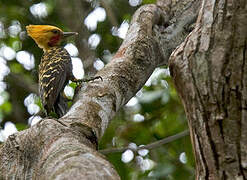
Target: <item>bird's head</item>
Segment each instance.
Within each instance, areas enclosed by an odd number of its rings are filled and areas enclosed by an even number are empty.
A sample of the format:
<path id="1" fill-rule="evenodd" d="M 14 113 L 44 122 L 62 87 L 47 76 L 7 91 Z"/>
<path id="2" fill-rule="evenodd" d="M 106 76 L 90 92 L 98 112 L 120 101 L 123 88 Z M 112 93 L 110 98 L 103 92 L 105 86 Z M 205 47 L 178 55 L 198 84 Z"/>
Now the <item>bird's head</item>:
<path id="1" fill-rule="evenodd" d="M 57 46 L 59 46 L 64 38 L 65 38 L 72 35 L 76 35 L 79 33 L 73 32 L 64 32 L 60 29 L 54 26 L 46 25 L 28 25 L 27 27 L 26 25 L 27 32 L 30 37 L 32 37 L 39 47 L 43 49 L 45 51 L 52 47 Z"/>

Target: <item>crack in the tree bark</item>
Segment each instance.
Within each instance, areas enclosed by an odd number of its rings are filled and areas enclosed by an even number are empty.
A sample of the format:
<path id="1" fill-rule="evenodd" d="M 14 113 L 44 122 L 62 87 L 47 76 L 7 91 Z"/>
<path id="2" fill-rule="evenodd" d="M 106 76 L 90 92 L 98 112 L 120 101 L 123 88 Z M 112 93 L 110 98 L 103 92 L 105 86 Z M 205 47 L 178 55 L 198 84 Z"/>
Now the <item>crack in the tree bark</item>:
<path id="1" fill-rule="evenodd" d="M 241 90 L 242 90 L 244 86 L 244 81 L 243 83 L 244 79 L 245 65 L 246 61 L 245 57 L 246 57 L 247 41 L 245 40 L 243 51 L 243 63 L 241 67 L 242 67 L 241 72 L 241 80 L 242 78 L 241 85 Z M 241 110 L 243 108 L 241 105 Z"/>
<path id="2" fill-rule="evenodd" d="M 236 159 L 238 162 L 239 169 L 241 173 L 240 175 L 242 176 L 244 180 L 246 179 L 244 174 L 244 170 L 241 164 L 241 144 L 242 124 L 241 126 L 242 120 L 242 110 L 243 112 L 242 105 L 243 97 L 242 92 L 243 94 L 244 80 L 245 60 L 245 54 L 246 44 L 246 40 L 244 43 L 243 52 L 243 56 L 241 70 L 241 75 L 240 88 L 239 85 L 238 86 L 237 84 L 235 89 L 231 89 L 231 91 L 234 91 L 236 98 L 240 100 L 240 106 L 238 103 L 240 109 L 241 115 L 240 120 L 236 122 L 238 124 L 239 128 L 238 128 L 239 130 L 236 143 L 237 151 L 237 156 L 238 158 Z M 231 47 L 234 47 L 235 39 L 237 39 L 237 26 L 236 22 L 237 22 L 235 15 L 233 18 L 234 18 L 233 22 L 235 22 L 233 25 L 233 33 Z M 231 48 L 231 52 L 233 49 L 234 48 Z"/>
<path id="3" fill-rule="evenodd" d="M 207 115 L 204 109 L 204 113 L 206 120 L 207 118 L 207 122 L 205 122 L 206 126 L 206 130 L 209 140 L 210 146 L 211 144 L 212 154 L 213 152 L 215 166 L 218 171 L 219 167 L 219 157 L 217 153 L 216 146 L 214 142 L 213 137 L 212 137 L 210 128 L 208 123 L 209 123 L 208 121 L 212 121 L 212 118 L 211 120 L 209 116 L 208 118 L 208 113 Z M 220 107 L 219 101 L 216 94 L 215 94 L 213 86 L 212 68 L 212 62 L 210 57 L 209 59 L 209 54 L 207 53 L 205 53 L 206 58 L 205 58 L 207 61 L 208 76 L 209 80 L 209 88 L 211 92 L 210 94 L 214 95 L 212 96 L 211 96 L 213 100 L 213 103 L 216 103 L 218 109 L 222 109 Z M 211 38 L 211 39 L 210 43 L 209 48 L 214 44 L 214 38 Z M 201 107 L 205 108 L 204 106 Z M 200 93 L 199 90 L 198 93 Z M 215 9 L 215 6 L 214 7 Z"/>
<path id="4" fill-rule="evenodd" d="M 220 0 L 218 4 L 219 9 L 218 10 L 219 16 L 218 14 L 219 19 L 218 22 L 220 31 L 222 31 L 224 27 L 224 23 L 223 23 L 226 16 L 226 4 L 227 4 L 226 0 Z"/>
<path id="5" fill-rule="evenodd" d="M 205 179 L 208 179 L 209 175 L 209 171 L 206 161 L 203 150 L 200 140 L 196 133 L 195 134 L 197 137 L 196 138 L 198 142 L 199 150 L 200 151 L 203 163 L 204 166 L 205 164 L 204 168 L 205 166 Z"/>
<path id="6" fill-rule="evenodd" d="M 217 121 L 220 129 L 220 133 L 223 141 L 224 141 L 224 137 L 223 126 L 223 120 L 219 120 Z"/>
<path id="7" fill-rule="evenodd" d="M 226 173 L 223 169 L 223 173 L 222 171 L 223 175 L 223 180 L 226 180 Z"/>
<path id="8" fill-rule="evenodd" d="M 227 88 L 226 87 L 228 86 L 230 79 L 231 74 L 229 73 L 227 73 L 227 67 L 229 64 L 229 58 L 231 50 L 230 48 L 229 50 L 226 54 L 224 59 L 224 63 L 222 64 L 222 68 L 221 73 L 225 79 L 225 83 L 223 84 L 222 91 L 222 99 L 221 99 L 223 111 L 224 111 L 225 118 L 229 117 L 228 116 L 228 114 L 227 107 L 226 107 L 229 103 L 229 95 L 225 92 L 227 92 Z M 222 135 L 223 139 L 224 139 L 223 133 Z"/>
<path id="9" fill-rule="evenodd" d="M 246 180 L 245 173 L 244 174 L 244 169 L 241 164 L 242 160 L 241 151 L 241 144 L 242 128 L 241 124 L 243 117 L 244 119 L 243 114 L 244 113 L 241 113 L 240 130 L 239 143 L 237 147 L 238 147 L 239 164 L 240 170 L 244 180 Z M 245 59 L 246 55 L 246 53 L 247 43 L 245 39 L 243 50 L 243 62 L 241 72 L 241 90 L 244 94 L 244 89 L 243 91 L 244 85 L 244 77 L 245 69 L 246 57 Z M 246 110 L 242 107 L 244 103 L 243 95 L 241 93 L 241 112 L 244 111 Z"/>
<path id="10" fill-rule="evenodd" d="M 214 158 L 214 163 L 217 170 L 219 169 L 219 157 L 217 153 L 216 146 L 213 140 L 212 141 L 212 137 L 208 123 L 204 123 L 206 124 L 206 131 L 209 138 L 209 142 L 211 147 Z"/>
<path id="11" fill-rule="evenodd" d="M 198 96 L 199 102 L 201 104 L 202 108 L 200 111 L 202 111 L 203 116 L 203 120 L 205 116 L 206 118 L 205 108 L 202 102 L 202 98 L 200 94 L 199 89 L 197 86 L 195 77 L 193 72 L 191 68 L 191 66 L 189 66 L 189 68 L 193 82 L 193 84 L 195 88 L 197 96 Z M 200 152 L 202 154 L 203 162 L 204 160 L 203 164 L 205 165 L 205 179 L 208 179 L 209 175 L 209 170 L 207 162 L 204 156 L 204 153 L 202 148 L 201 145 L 199 138 L 197 138 L 198 140 Z M 205 120 L 202 121 L 206 124 L 208 124 L 205 121 Z M 209 133 L 207 132 L 206 132 L 207 134 Z M 207 128 L 207 125 L 206 126 Z"/>

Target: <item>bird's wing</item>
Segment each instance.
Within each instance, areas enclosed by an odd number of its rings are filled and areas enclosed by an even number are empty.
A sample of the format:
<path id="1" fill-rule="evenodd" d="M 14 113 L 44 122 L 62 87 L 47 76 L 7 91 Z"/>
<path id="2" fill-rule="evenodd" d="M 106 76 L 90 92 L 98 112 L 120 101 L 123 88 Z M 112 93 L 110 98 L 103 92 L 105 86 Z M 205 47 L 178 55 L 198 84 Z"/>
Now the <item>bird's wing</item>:
<path id="1" fill-rule="evenodd" d="M 71 73 L 72 69 L 72 65 L 70 56 L 67 51 L 63 48 L 52 48 L 52 49 L 48 51 L 43 55 L 39 68 L 39 86 L 40 96 L 42 100 L 42 103 L 48 114 L 51 111 L 59 96 L 60 92 L 62 92 L 64 88 L 68 81 L 68 74 Z"/>

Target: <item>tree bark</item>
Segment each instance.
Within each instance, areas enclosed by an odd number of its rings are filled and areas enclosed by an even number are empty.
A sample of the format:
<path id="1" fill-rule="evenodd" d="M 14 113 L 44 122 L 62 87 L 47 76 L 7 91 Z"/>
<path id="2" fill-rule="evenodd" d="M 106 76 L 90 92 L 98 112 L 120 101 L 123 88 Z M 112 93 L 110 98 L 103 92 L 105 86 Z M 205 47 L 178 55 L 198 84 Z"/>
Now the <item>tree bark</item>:
<path id="1" fill-rule="evenodd" d="M 247 1 L 226 1 L 222 0 L 216 1 L 203 0 L 202 5 L 197 21 L 195 29 L 174 52 L 171 57 L 169 66 L 178 92 L 183 102 L 188 120 L 196 159 L 196 179 L 231 179 L 242 180 L 247 179 L 247 78 L 246 47 L 247 37 Z"/>
<path id="2" fill-rule="evenodd" d="M 97 143 L 104 133 L 110 121 L 118 110 L 143 86 L 155 68 L 161 65 L 167 65 L 170 54 L 184 39 L 189 33 L 190 28 L 197 16 L 199 4 L 200 0 L 170 1 L 158 1 L 156 5 L 146 5 L 137 10 L 132 19 L 128 33 L 123 43 L 109 64 L 96 74 L 102 77 L 103 81 L 98 80 L 82 85 L 82 86 L 75 98 L 75 102 L 67 114 L 60 119 L 56 120 L 49 118 L 44 119 L 39 123 L 26 130 L 17 133 L 9 137 L 5 143 L 0 148 L 0 179 L 108 179 L 119 179 L 118 175 L 110 163 L 97 150 Z"/>

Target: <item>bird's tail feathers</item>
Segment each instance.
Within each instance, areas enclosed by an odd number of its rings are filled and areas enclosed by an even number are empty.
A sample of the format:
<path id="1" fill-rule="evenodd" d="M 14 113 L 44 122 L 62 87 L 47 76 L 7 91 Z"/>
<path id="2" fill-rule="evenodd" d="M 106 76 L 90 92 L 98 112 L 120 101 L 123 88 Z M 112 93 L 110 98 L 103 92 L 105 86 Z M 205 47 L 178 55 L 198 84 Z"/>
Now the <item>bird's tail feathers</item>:
<path id="1" fill-rule="evenodd" d="M 62 95 L 60 94 L 57 100 L 57 101 L 54 106 L 55 113 L 58 115 L 58 118 L 63 117 L 61 116 L 65 115 L 68 110 L 68 103 L 67 105 L 68 100 Z"/>

